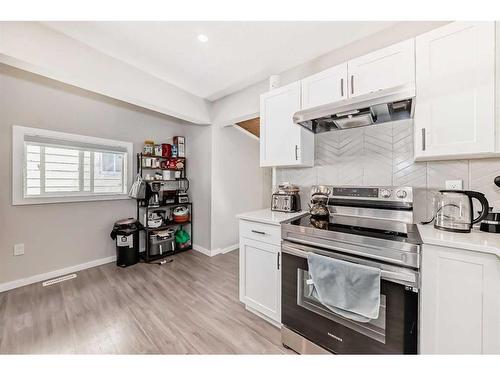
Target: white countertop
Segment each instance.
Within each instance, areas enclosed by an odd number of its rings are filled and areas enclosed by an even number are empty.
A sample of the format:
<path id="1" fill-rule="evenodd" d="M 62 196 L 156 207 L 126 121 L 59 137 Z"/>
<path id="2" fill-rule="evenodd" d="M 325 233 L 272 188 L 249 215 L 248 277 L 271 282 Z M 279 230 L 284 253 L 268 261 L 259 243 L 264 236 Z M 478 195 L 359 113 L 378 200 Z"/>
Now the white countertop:
<path id="1" fill-rule="evenodd" d="M 419 224 L 418 229 L 424 245 L 428 244 L 478 252 L 494 254 L 500 258 L 500 234 L 484 232 L 474 229 L 469 233 L 456 233 L 439 230 L 434 228 L 432 224 L 424 225 Z M 306 215 L 308 211 L 303 211 L 291 213 L 277 212 L 270 209 L 263 209 L 255 211 L 239 214 L 236 218 L 252 221 L 279 226 L 282 223 Z"/>
<path id="2" fill-rule="evenodd" d="M 429 244 L 454 248 L 466 250 L 493 254 L 500 257 L 500 234 L 484 232 L 474 229 L 469 233 L 456 233 L 439 230 L 434 228 L 432 224 L 426 225 L 418 225 L 419 232 L 424 244 L 424 253 L 425 251 L 425 244 Z"/>
<path id="3" fill-rule="evenodd" d="M 279 225 L 283 222 L 288 221 L 305 215 L 309 212 L 304 211 L 289 213 L 273 211 L 269 208 L 270 209 L 263 209 L 255 211 L 244 213 L 237 215 L 237 218 L 247 220 L 269 224 L 274 225 Z"/>

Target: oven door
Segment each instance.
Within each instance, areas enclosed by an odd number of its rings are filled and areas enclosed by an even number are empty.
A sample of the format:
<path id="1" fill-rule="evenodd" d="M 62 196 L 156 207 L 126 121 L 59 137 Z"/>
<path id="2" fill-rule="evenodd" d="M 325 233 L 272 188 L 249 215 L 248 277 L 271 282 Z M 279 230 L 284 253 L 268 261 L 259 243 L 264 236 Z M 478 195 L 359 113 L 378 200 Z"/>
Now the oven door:
<path id="1" fill-rule="evenodd" d="M 282 324 L 305 338 L 331 352 L 339 354 L 417 354 L 418 282 L 418 271 L 380 263 L 362 258 L 354 257 L 344 254 L 283 241 L 282 246 Z M 307 283 L 309 276 L 308 272 L 307 253 L 311 252 L 346 261 L 377 267 L 381 269 L 381 305 L 378 319 L 363 323 L 351 320 L 334 313 L 312 296 L 311 291 L 312 286 Z"/>

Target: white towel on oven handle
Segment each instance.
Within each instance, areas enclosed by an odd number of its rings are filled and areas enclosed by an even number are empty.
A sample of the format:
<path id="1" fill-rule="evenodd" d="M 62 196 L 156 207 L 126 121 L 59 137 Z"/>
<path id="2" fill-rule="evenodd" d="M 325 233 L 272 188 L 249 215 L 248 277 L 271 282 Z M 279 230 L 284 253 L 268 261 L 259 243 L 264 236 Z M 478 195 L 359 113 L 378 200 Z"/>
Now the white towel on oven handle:
<path id="1" fill-rule="evenodd" d="M 333 312 L 346 318 L 361 322 L 366 322 L 378 318 L 380 306 L 380 285 L 381 273 L 380 269 L 363 265 L 331 258 L 310 252 L 308 255 L 308 264 L 313 286 L 311 293 L 317 299 L 325 306 Z M 311 282 L 306 281 L 307 285 Z"/>

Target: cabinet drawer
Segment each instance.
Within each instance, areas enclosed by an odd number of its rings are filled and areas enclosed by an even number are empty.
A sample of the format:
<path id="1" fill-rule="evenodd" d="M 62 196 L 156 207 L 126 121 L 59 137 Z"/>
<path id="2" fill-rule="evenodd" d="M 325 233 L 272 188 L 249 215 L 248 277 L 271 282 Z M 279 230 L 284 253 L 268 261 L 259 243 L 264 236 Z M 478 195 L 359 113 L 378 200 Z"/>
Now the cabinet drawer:
<path id="1" fill-rule="evenodd" d="M 240 220 L 240 237 L 250 238 L 259 241 L 264 242 L 275 245 L 280 245 L 281 241 L 281 227 L 279 226 L 267 224 L 244 220 Z"/>

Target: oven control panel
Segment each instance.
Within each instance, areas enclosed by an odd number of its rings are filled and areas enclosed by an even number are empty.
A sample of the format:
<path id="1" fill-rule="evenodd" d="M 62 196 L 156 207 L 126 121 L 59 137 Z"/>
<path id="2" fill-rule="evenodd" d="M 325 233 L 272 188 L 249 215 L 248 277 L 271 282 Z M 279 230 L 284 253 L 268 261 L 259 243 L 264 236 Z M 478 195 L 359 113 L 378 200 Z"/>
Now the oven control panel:
<path id="1" fill-rule="evenodd" d="M 364 199 L 382 201 L 409 202 L 413 202 L 413 189 L 410 187 L 365 187 L 341 186 L 313 186 L 312 192 L 318 190 L 327 193 L 331 198 L 346 199 Z"/>

